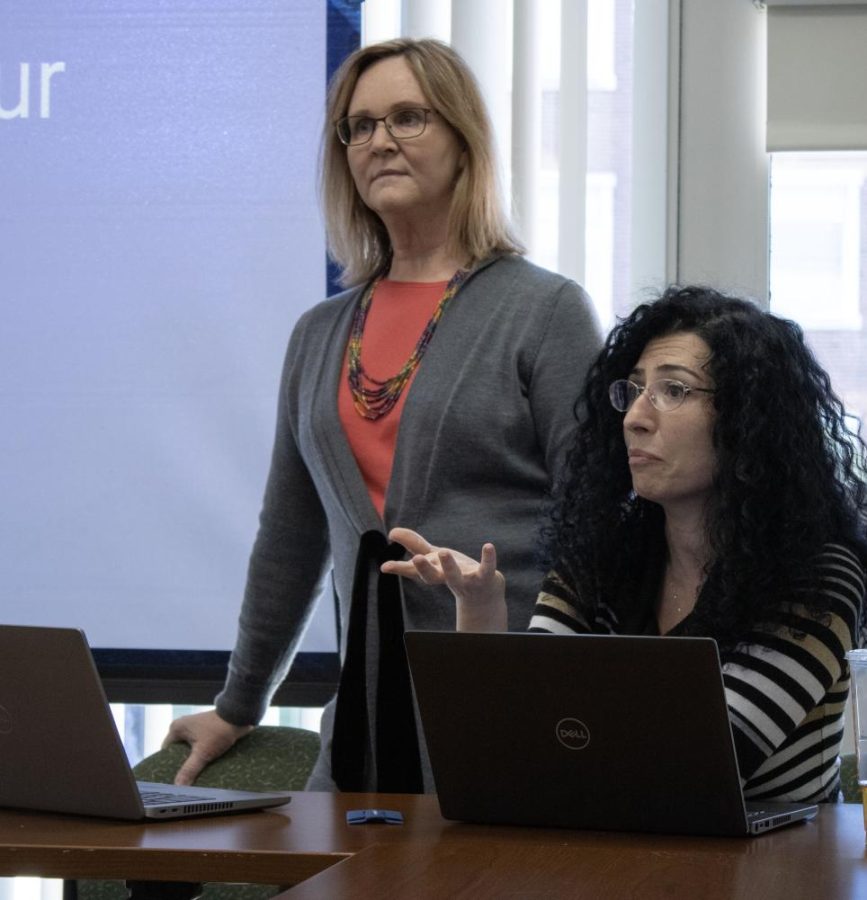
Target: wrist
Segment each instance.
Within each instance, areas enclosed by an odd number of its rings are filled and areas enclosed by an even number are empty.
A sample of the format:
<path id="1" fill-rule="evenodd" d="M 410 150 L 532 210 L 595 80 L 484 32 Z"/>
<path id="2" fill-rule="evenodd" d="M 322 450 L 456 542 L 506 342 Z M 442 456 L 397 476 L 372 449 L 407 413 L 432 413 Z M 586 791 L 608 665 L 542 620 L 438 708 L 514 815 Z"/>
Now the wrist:
<path id="1" fill-rule="evenodd" d="M 474 632 L 499 632 L 508 630 L 508 614 L 503 590 L 497 592 L 495 596 L 487 600 L 458 601 L 456 605 L 456 630 Z"/>

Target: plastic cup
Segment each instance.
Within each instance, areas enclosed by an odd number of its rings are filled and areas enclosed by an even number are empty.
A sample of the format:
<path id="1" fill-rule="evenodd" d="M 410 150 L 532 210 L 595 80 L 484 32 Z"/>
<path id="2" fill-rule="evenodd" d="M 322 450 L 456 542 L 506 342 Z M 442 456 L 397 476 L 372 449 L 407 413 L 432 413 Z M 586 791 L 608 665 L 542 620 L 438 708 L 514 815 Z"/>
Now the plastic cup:
<path id="1" fill-rule="evenodd" d="M 867 649 L 855 649 L 847 653 L 851 674 L 851 693 L 853 713 L 852 723 L 854 734 L 856 753 L 858 784 L 861 789 L 864 806 L 865 830 L 867 830 Z"/>

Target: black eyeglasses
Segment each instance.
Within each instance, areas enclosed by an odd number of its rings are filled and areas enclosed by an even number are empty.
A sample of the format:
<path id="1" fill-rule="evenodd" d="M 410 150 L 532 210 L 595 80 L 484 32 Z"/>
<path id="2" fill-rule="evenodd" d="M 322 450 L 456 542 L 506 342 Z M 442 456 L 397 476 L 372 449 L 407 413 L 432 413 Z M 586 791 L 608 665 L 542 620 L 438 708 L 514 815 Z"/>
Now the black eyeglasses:
<path id="1" fill-rule="evenodd" d="M 397 140 L 411 139 L 419 136 L 425 132 L 429 114 L 434 113 L 433 109 L 409 107 L 395 110 L 382 117 L 360 116 L 345 116 L 336 122 L 336 129 L 339 140 L 346 146 L 359 146 L 367 143 L 372 139 L 378 123 L 382 122 L 390 135 Z"/>
<path id="2" fill-rule="evenodd" d="M 641 394 L 646 391 L 653 406 L 660 411 L 673 411 L 682 405 L 691 392 L 715 393 L 714 389 L 706 389 L 689 386 L 681 381 L 672 379 L 660 379 L 646 386 L 639 385 L 629 380 L 622 379 L 613 382 L 609 388 L 609 398 L 613 407 L 620 412 L 627 412 Z"/>

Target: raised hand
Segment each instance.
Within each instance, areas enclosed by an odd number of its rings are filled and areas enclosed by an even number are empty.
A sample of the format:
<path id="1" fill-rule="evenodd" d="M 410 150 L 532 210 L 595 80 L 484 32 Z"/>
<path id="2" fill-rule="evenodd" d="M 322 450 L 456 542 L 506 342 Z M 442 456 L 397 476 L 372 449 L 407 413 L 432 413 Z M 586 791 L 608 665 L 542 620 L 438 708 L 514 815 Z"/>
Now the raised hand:
<path id="1" fill-rule="evenodd" d="M 505 579 L 496 567 L 496 551 L 493 544 L 487 543 L 482 547 L 481 558 L 477 561 L 453 549 L 431 545 L 422 535 L 409 529 L 397 527 L 390 531 L 389 539 L 404 546 L 412 558 L 405 561 L 387 561 L 381 567 L 382 571 L 431 585 L 445 584 L 456 598 L 456 623 L 458 631 L 507 631 L 507 615 L 505 601 Z"/>

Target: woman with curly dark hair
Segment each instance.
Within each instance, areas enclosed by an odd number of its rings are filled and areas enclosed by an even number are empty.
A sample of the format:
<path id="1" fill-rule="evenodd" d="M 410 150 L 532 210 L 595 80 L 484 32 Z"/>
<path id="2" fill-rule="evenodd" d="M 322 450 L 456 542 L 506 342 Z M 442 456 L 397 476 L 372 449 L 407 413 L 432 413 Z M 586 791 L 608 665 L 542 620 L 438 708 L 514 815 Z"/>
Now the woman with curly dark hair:
<path id="1" fill-rule="evenodd" d="M 582 422 L 545 536 L 548 571 L 529 628 L 543 632 L 689 635 L 714 637 L 719 645 L 732 726 L 748 800 L 834 800 L 839 790 L 838 757 L 850 677 L 844 653 L 858 644 L 864 617 L 867 447 L 848 426 L 844 410 L 796 325 L 762 311 L 751 303 L 701 286 L 669 288 L 656 302 L 641 305 L 614 329 L 589 372 L 581 404 Z M 418 534 L 399 528 L 390 535 L 415 555 L 407 562 L 386 564 L 389 571 L 429 583 L 446 583 L 456 596 L 459 630 L 504 630 L 505 581 L 496 569 L 496 550 L 487 543 L 478 563 L 454 551 L 431 546 Z"/>

